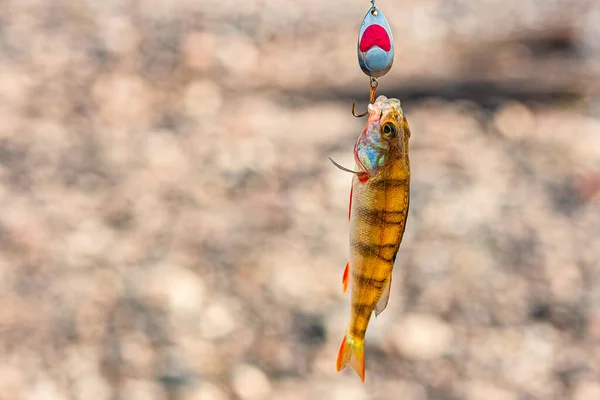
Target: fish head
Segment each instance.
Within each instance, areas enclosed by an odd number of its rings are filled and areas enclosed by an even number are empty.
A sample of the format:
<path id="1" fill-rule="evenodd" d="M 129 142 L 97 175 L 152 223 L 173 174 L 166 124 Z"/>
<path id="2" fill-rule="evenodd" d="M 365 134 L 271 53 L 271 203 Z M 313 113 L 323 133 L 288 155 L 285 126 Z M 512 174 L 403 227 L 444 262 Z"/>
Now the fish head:
<path id="1" fill-rule="evenodd" d="M 402 109 L 400 101 L 394 98 L 388 98 L 382 95 L 380 95 L 373 104 L 368 105 L 369 117 L 366 126 L 355 145 L 355 160 L 358 166 L 370 176 L 376 175 L 381 168 L 393 157 L 404 153 L 405 140 L 410 135 Z"/>

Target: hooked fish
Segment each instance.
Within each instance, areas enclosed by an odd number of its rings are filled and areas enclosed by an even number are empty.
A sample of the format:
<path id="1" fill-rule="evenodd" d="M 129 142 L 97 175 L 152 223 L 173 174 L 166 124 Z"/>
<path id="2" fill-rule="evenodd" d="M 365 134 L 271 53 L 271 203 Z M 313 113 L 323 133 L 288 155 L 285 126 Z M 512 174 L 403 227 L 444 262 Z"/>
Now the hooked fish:
<path id="1" fill-rule="evenodd" d="M 368 108 L 369 116 L 366 126 L 355 144 L 354 153 L 356 171 L 350 170 L 331 160 L 338 168 L 354 174 L 349 204 L 350 236 L 350 259 L 343 273 L 343 289 L 345 294 L 350 283 L 351 290 L 351 306 L 350 321 L 340 347 L 336 365 L 338 371 L 348 365 L 365 381 L 364 347 L 366 330 L 372 313 L 379 315 L 387 306 L 390 293 L 392 271 L 405 228 L 409 205 L 410 168 L 408 143 L 410 130 L 399 100 L 381 95 Z"/>

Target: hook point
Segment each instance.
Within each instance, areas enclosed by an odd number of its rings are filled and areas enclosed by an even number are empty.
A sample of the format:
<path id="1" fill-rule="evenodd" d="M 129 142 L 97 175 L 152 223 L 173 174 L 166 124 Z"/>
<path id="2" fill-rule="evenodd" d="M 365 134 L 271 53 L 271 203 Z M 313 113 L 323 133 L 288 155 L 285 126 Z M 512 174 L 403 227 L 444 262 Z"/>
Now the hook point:
<path id="1" fill-rule="evenodd" d="M 354 100 L 353 99 L 352 108 L 352 115 L 355 117 L 359 118 L 367 115 L 368 113 L 368 111 L 365 112 L 361 114 L 356 114 L 355 110 L 356 104 Z"/>

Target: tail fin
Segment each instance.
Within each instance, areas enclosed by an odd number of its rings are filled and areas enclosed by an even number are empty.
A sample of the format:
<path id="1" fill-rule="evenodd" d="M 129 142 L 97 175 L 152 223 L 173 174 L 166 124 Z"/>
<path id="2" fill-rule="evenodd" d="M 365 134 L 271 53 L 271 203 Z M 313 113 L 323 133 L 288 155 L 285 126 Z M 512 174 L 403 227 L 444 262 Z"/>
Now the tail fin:
<path id="1" fill-rule="evenodd" d="M 348 364 L 354 370 L 364 383 L 365 375 L 364 352 L 364 343 L 361 341 L 357 341 L 352 339 L 346 334 L 343 339 L 340 347 L 337 359 L 336 367 L 338 372 Z"/>

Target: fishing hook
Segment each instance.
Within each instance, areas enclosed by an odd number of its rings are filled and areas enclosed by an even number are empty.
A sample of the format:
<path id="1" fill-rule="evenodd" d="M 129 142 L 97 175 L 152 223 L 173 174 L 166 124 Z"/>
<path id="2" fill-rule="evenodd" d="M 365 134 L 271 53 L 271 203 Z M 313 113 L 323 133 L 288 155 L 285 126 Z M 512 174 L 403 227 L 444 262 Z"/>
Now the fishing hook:
<path id="1" fill-rule="evenodd" d="M 378 81 L 377 78 L 371 77 L 370 80 L 370 92 L 369 103 L 372 104 L 374 103 L 376 90 L 378 85 Z M 359 118 L 367 115 L 368 114 L 368 110 L 361 114 L 356 114 L 355 109 L 356 104 L 354 100 L 352 106 L 352 112 L 353 116 Z"/>

